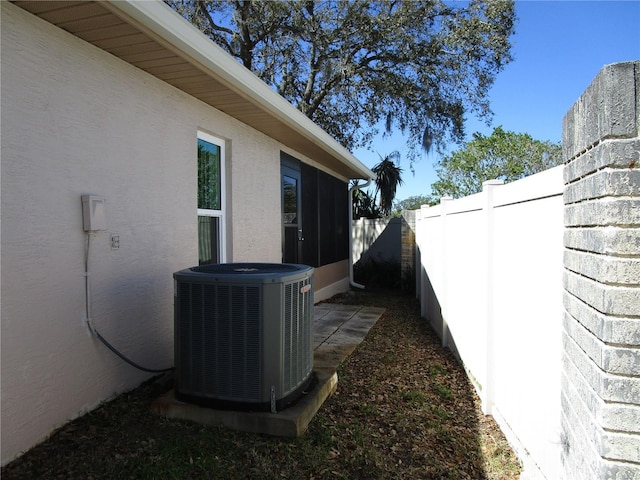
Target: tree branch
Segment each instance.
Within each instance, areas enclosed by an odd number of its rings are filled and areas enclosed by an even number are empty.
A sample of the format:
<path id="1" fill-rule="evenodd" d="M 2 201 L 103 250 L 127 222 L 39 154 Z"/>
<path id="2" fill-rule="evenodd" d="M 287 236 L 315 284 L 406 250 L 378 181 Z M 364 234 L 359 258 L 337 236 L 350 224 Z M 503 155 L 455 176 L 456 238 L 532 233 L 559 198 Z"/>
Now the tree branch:
<path id="1" fill-rule="evenodd" d="M 197 4 L 200 10 L 212 29 L 213 30 L 231 35 L 235 33 L 229 29 L 216 24 L 213 20 L 211 16 L 206 7 L 206 3 L 202 0 L 197 0 Z"/>

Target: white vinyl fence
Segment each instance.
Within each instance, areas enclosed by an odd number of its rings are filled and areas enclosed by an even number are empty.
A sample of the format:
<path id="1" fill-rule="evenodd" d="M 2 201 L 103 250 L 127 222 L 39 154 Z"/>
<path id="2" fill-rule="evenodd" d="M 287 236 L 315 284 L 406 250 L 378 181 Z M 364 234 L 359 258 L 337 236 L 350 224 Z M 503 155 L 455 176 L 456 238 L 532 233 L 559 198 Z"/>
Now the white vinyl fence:
<path id="1" fill-rule="evenodd" d="M 450 347 L 461 359 L 481 398 L 484 412 L 494 416 L 523 460 L 528 471 L 542 471 L 547 478 L 560 478 L 560 441 L 562 329 L 563 258 L 563 167 L 560 166 L 503 186 L 499 181 L 487 181 L 481 193 L 460 199 L 442 199 L 441 204 L 434 207 L 423 206 L 416 216 L 416 240 L 418 251 L 418 290 L 423 315 L 442 338 L 443 345 Z"/>
<path id="2" fill-rule="evenodd" d="M 379 261 L 400 262 L 401 256 L 401 218 L 387 218 L 371 219 L 361 218 L 353 221 L 353 259 L 354 263 L 362 260 L 371 259 Z"/>

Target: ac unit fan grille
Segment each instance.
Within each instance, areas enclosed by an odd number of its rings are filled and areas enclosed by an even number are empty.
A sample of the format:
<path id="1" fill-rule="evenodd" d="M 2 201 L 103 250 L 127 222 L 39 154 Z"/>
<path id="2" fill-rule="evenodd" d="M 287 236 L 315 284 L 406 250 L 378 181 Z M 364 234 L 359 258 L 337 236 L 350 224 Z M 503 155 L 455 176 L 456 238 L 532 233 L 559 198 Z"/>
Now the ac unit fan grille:
<path id="1" fill-rule="evenodd" d="M 261 298 L 260 286 L 231 285 L 183 284 L 179 296 L 181 317 L 179 324 L 179 348 L 181 352 L 178 376 L 181 386 L 188 386 L 188 390 L 198 394 L 204 392 L 219 399 L 250 401 L 259 401 L 261 397 L 261 327 L 262 323 Z"/>
<path id="2" fill-rule="evenodd" d="M 303 382 L 312 368 L 312 323 L 307 320 L 310 314 L 311 304 L 310 290 L 306 289 L 305 293 L 299 293 L 304 291 L 303 287 L 311 282 L 306 279 L 301 281 L 284 284 L 284 345 L 283 386 L 285 391 L 293 390 Z"/>

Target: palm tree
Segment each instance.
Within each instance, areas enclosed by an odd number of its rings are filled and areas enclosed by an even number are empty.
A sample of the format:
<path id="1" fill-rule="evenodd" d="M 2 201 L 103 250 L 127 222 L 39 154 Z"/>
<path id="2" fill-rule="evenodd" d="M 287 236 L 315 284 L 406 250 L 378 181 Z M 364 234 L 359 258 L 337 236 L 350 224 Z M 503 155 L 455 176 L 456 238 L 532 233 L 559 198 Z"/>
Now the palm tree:
<path id="1" fill-rule="evenodd" d="M 378 193 L 380 194 L 379 201 L 380 209 L 382 214 L 388 215 L 391 211 L 396 192 L 397 187 L 403 184 L 403 180 L 401 179 L 402 169 L 395 164 L 400 161 L 400 155 L 398 151 L 395 151 L 384 157 L 380 156 L 381 160 L 378 164 L 374 166 L 372 170 L 376 175 L 376 192 L 374 198 Z"/>
<path id="2" fill-rule="evenodd" d="M 353 219 L 366 218 L 381 218 L 381 213 L 375 202 L 375 198 L 371 197 L 369 191 L 365 191 L 358 189 L 353 189 L 353 199 L 352 203 L 353 209 Z M 351 186 L 357 185 L 357 180 L 351 182 Z"/>

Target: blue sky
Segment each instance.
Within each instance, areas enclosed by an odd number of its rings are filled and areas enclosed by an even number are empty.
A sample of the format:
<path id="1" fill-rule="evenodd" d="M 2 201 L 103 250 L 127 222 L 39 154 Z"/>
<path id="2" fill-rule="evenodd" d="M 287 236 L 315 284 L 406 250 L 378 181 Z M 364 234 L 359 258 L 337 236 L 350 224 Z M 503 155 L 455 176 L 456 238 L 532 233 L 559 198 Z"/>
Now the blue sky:
<path id="1" fill-rule="evenodd" d="M 474 118 L 467 119 L 466 130 L 468 136 L 477 131 L 489 136 L 495 126 L 502 125 L 506 130 L 529 134 L 540 140 L 562 141 L 562 118 L 591 82 L 602 67 L 607 64 L 640 59 L 640 0 L 616 1 L 521 1 L 516 1 L 516 32 L 512 39 L 514 60 L 498 75 L 490 93 L 491 106 L 494 116 L 490 127 Z M 415 176 L 411 174 L 404 152 L 404 142 L 400 134 L 382 140 L 381 134 L 372 145 L 373 151 L 359 150 L 353 153 L 370 168 L 379 161 L 378 153 L 384 156 L 395 150 L 400 151 L 404 183 L 397 191 L 396 200 L 402 200 L 414 195 L 430 194 L 430 185 L 437 179 L 433 165 L 440 157 L 433 151 L 414 164 Z"/>

